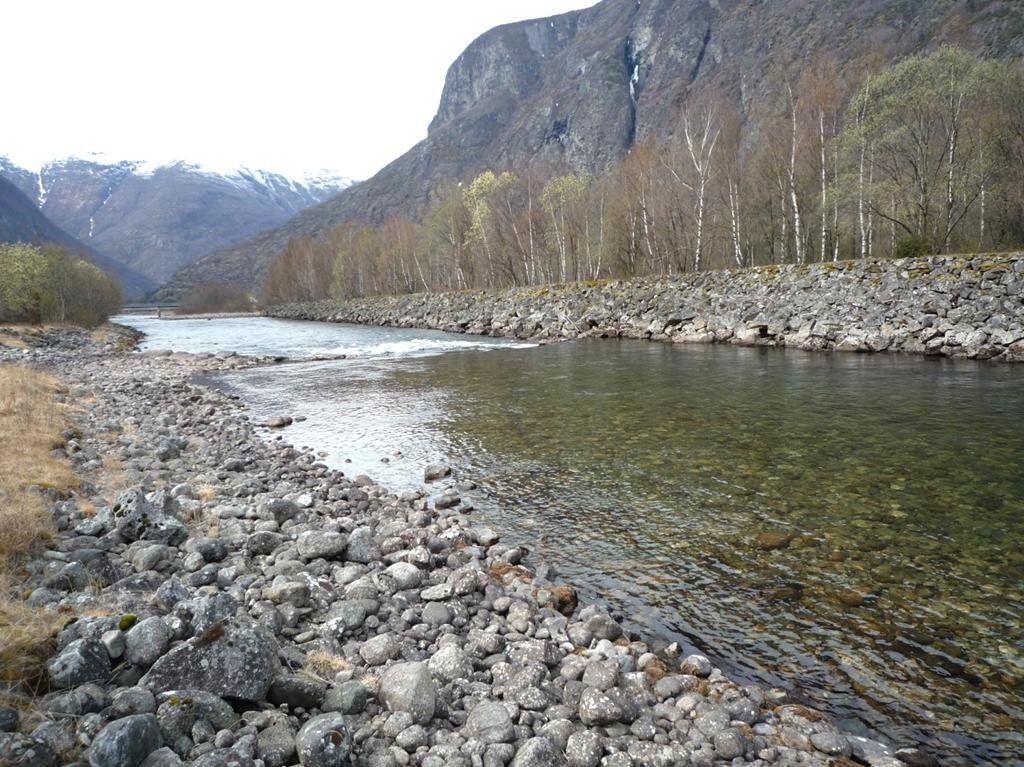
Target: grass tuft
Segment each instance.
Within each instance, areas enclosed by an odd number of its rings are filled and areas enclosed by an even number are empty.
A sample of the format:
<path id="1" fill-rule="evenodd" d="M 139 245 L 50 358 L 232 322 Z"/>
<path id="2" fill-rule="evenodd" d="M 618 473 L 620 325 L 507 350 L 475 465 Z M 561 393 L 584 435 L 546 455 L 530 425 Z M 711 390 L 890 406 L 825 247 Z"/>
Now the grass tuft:
<path id="1" fill-rule="evenodd" d="M 317 651 L 308 655 L 306 661 L 306 669 L 322 677 L 330 677 L 336 674 L 349 669 L 350 665 L 344 657 L 325 651 Z"/>

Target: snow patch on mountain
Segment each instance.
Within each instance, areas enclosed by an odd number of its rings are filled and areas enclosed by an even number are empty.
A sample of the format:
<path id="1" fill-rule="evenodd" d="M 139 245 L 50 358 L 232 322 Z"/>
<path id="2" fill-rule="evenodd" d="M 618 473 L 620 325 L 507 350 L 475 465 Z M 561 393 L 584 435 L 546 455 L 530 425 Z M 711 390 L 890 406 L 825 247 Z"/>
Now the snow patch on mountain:
<path id="1" fill-rule="evenodd" d="M 182 159 L 164 160 L 145 160 L 133 159 L 105 152 L 86 152 L 81 154 L 42 161 L 38 160 L 30 161 L 12 158 L 8 155 L 0 155 L 0 172 L 10 169 L 19 169 L 34 174 L 38 177 L 39 192 L 38 199 L 41 208 L 46 196 L 44 174 L 55 171 L 74 163 L 85 163 L 99 166 L 105 169 L 116 168 L 138 177 L 151 177 L 160 171 L 173 170 L 220 177 L 232 182 L 273 187 L 286 186 L 299 193 L 299 187 L 316 190 L 339 191 L 354 183 L 353 179 L 337 171 L 323 168 L 291 173 L 224 163 L 200 162 Z"/>

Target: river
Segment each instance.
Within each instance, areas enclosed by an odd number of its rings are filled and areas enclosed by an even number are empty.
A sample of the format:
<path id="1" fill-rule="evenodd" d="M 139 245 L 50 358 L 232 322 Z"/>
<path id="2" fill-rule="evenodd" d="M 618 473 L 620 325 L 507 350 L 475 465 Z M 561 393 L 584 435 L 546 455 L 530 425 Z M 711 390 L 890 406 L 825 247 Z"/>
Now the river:
<path id="1" fill-rule="evenodd" d="M 294 357 L 346 354 L 348 359 L 261 367 L 203 379 L 241 395 L 256 419 L 280 414 L 307 417 L 279 434 L 293 444 L 323 451 L 327 464 L 398 490 L 420 487 L 425 463 L 444 462 L 478 489 L 463 494 L 479 518 L 533 551 L 533 563 L 550 565 L 585 594 L 619 610 L 637 632 L 705 651 L 733 677 L 791 689 L 798 698 L 826 710 L 848 730 L 927 747 L 949 764 L 1006 763 L 1024 755 L 1024 367 L 890 355 L 815 354 L 781 350 L 597 340 L 539 346 L 431 331 L 372 328 L 251 318 L 205 321 L 120 318 L 147 333 L 145 348 L 273 354 Z"/>

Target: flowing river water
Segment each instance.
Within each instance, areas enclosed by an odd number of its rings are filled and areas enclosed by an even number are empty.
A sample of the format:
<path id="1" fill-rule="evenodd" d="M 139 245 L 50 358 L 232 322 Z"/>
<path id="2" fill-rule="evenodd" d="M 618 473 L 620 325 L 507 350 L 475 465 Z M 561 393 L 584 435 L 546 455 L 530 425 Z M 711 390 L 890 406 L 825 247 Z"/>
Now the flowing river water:
<path id="1" fill-rule="evenodd" d="M 288 442 L 326 452 L 325 462 L 352 475 L 364 473 L 393 490 L 420 487 L 425 463 L 442 461 L 479 488 L 464 495 L 479 518 L 533 551 L 533 563 L 553 566 L 563 579 L 620 611 L 636 632 L 704 651 L 735 678 L 788 688 L 800 699 L 829 711 L 847 729 L 903 744 L 920 743 L 949 764 L 1024 763 L 1024 367 L 891 355 L 869 356 L 601 340 L 539 346 L 445 333 L 258 319 L 165 321 L 131 317 L 122 319 L 148 333 L 144 348 L 310 356 L 347 353 L 347 360 L 266 366 L 203 379 L 241 395 L 256 419 L 279 414 L 307 417 L 281 433 Z"/>

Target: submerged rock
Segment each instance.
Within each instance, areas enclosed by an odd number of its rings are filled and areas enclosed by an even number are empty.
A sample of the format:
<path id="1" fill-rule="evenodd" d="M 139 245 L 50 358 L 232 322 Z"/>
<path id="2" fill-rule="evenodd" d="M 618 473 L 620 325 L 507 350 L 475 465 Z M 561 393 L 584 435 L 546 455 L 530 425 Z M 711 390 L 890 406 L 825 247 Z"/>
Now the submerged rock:
<path id="1" fill-rule="evenodd" d="M 762 532 L 756 536 L 754 541 L 757 548 L 767 551 L 770 551 L 787 548 L 792 541 L 794 536 L 792 534 L 779 532 Z"/>
<path id="2" fill-rule="evenodd" d="M 268 428 L 279 429 L 291 425 L 293 422 L 293 417 L 279 415 L 277 416 L 273 416 L 262 422 L 258 425 Z"/>
<path id="3" fill-rule="evenodd" d="M 442 479 L 451 475 L 451 468 L 443 464 L 428 464 L 424 470 L 424 482 L 432 482 Z"/>

